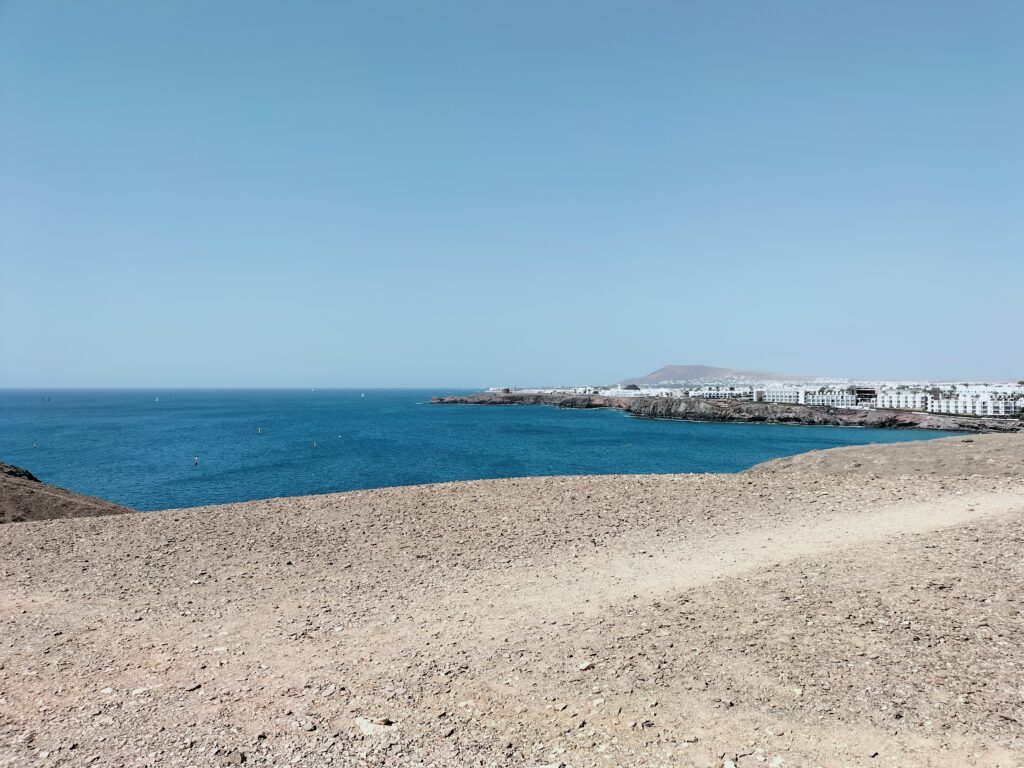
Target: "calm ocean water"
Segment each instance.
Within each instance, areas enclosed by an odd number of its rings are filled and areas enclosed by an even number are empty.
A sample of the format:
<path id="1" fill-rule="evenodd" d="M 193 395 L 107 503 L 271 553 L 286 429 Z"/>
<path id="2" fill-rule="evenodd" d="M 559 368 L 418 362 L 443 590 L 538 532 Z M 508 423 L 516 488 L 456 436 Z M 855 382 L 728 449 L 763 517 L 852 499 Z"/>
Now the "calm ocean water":
<path id="1" fill-rule="evenodd" d="M 767 425 L 717 424 L 641 420 L 610 410 L 581 411 L 532 406 L 429 405 L 436 390 L 365 390 L 269 391 L 140 391 L 0 390 L 0 461 L 26 467 L 44 481 L 144 510 L 439 481 L 559 474 L 736 472 L 768 459 L 827 447 L 939 437 L 946 433 Z"/>

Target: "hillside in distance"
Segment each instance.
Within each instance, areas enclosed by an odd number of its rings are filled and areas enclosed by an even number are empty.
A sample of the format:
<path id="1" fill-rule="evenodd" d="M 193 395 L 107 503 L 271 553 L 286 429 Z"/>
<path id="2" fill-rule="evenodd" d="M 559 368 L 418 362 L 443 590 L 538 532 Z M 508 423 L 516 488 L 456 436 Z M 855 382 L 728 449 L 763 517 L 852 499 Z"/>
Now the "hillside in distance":
<path id="1" fill-rule="evenodd" d="M 725 382 L 774 381 L 808 381 L 814 378 L 805 375 L 780 373 L 699 365 L 667 365 L 645 376 L 623 380 L 622 385 L 634 384 L 643 387 L 650 387 L 664 385 L 720 383 Z"/>

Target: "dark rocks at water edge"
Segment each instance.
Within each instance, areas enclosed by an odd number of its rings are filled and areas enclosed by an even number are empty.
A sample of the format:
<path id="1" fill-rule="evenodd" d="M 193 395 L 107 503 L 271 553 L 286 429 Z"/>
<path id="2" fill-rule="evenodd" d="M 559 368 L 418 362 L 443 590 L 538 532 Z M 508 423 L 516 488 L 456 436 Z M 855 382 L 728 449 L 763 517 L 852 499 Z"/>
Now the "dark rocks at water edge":
<path id="1" fill-rule="evenodd" d="M 431 402 L 440 404 L 541 405 L 552 405 L 564 408 L 614 408 L 642 418 L 719 422 L 737 422 L 843 426 L 995 433 L 1023 432 L 1024 424 L 1021 420 L 937 414 L 885 409 L 846 409 L 792 404 L 679 397 L 613 397 L 597 395 L 572 395 L 552 393 L 482 392 L 466 396 L 434 397 Z"/>
<path id="2" fill-rule="evenodd" d="M 16 466 L 3 463 L 0 463 L 0 477 L 13 478 L 35 482 L 40 482 L 37 477 L 27 470 Z"/>
<path id="3" fill-rule="evenodd" d="M 0 523 L 30 522 L 65 518 L 86 517 L 126 513 L 132 510 L 104 500 L 71 492 L 42 482 L 28 470 L 0 462 Z"/>

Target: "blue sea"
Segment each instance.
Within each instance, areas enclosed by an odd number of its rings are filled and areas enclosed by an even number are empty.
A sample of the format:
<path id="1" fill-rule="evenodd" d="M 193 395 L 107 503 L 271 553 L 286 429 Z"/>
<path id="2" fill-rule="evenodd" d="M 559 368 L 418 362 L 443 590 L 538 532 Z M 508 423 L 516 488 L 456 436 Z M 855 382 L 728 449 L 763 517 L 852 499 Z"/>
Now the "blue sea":
<path id="1" fill-rule="evenodd" d="M 432 482 L 521 476 L 626 473 L 738 472 L 767 459 L 838 446 L 943 437 L 950 433 L 802 426 L 722 424 L 640 420 L 614 410 L 568 410 L 539 406 L 430 405 L 432 395 L 459 394 L 459 390 L 152 390 L 0 390 L 0 461 L 24 467 L 46 482 L 144 510 Z"/>

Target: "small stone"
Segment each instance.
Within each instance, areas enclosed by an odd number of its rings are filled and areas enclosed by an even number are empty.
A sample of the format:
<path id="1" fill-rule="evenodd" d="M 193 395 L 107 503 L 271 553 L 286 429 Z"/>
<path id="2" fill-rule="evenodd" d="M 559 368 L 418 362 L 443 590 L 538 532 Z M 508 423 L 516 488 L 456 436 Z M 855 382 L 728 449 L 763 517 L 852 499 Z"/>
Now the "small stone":
<path id="1" fill-rule="evenodd" d="M 246 762 L 246 755 L 239 750 L 235 750 L 228 754 L 227 758 L 230 763 L 235 764 L 242 764 Z"/>
<path id="2" fill-rule="evenodd" d="M 386 734 L 395 728 L 393 721 L 387 718 L 370 719 L 362 717 L 356 717 L 354 720 L 356 727 L 366 736 L 374 736 Z"/>
<path id="3" fill-rule="evenodd" d="M 584 661 L 579 666 L 579 670 L 586 671 L 594 668 L 593 662 L 589 661 Z"/>
<path id="4" fill-rule="evenodd" d="M 687 735 L 682 738 L 684 743 L 698 743 L 698 737 L 694 735 Z"/>

